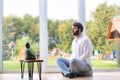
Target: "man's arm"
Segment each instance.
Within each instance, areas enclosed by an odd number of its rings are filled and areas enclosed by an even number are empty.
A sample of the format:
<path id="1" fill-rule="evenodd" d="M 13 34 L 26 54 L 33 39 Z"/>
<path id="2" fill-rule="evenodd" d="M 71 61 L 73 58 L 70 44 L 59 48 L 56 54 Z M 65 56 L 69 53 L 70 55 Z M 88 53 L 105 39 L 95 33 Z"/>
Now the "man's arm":
<path id="1" fill-rule="evenodd" d="M 80 59 L 85 60 L 89 60 L 87 59 L 91 58 L 92 54 L 92 44 L 90 40 L 88 39 L 84 41 L 83 52 L 83 53 L 80 57 Z"/>

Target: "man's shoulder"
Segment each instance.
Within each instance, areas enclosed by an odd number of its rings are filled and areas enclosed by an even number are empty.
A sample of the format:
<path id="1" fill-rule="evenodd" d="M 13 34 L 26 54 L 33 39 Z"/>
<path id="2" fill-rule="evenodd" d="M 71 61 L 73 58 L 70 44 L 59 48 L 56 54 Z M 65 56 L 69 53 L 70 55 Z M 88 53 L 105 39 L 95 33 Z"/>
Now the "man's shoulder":
<path id="1" fill-rule="evenodd" d="M 87 42 L 91 42 L 91 41 L 88 36 L 84 35 L 82 39 L 82 41 Z"/>
<path id="2" fill-rule="evenodd" d="M 85 39 L 89 39 L 87 35 L 82 35 L 82 38 Z"/>

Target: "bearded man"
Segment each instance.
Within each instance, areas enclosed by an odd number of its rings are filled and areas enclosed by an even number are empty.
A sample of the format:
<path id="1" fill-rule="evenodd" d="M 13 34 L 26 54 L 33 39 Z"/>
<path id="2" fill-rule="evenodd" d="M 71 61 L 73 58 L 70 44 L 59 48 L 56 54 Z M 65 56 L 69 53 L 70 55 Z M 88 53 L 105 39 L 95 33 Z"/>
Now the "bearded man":
<path id="1" fill-rule="evenodd" d="M 92 53 L 92 44 L 90 40 L 86 35 L 82 34 L 83 30 L 83 25 L 79 22 L 75 22 L 74 24 L 73 22 L 72 29 L 72 33 L 75 38 L 74 39 L 72 43 L 72 50 L 71 57 L 70 59 L 62 58 L 61 57 L 57 59 L 57 63 L 61 70 L 63 76 L 70 78 L 73 78 L 83 76 L 92 76 L 93 73 L 91 61 Z"/>

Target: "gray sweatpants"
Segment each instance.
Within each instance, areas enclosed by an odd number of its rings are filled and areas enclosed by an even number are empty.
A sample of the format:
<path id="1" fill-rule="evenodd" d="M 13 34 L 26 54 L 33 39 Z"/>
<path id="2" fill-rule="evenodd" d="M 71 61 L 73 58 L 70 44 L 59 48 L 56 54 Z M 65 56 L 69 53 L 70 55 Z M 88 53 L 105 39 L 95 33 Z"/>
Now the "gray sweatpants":
<path id="1" fill-rule="evenodd" d="M 80 76 L 92 76 L 93 72 L 91 66 L 85 61 L 78 59 L 73 59 L 69 60 L 65 58 L 58 58 L 57 61 L 57 63 L 61 70 L 64 75 L 66 75 L 71 72 L 76 73 Z"/>

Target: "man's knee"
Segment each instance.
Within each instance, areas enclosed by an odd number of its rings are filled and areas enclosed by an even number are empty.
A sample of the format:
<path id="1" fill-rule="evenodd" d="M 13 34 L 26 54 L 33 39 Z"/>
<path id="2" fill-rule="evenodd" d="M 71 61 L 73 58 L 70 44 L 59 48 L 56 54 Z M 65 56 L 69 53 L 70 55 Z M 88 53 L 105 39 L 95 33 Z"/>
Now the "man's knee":
<path id="1" fill-rule="evenodd" d="M 57 61 L 57 63 L 61 61 L 61 58 L 57 58 L 56 63 Z"/>
<path id="2" fill-rule="evenodd" d="M 64 58 L 57 58 L 56 62 L 59 63 L 64 61 Z"/>
<path id="3" fill-rule="evenodd" d="M 78 63 L 76 59 L 72 59 L 70 62 L 70 65 L 73 66 L 77 65 L 77 63 Z"/>

